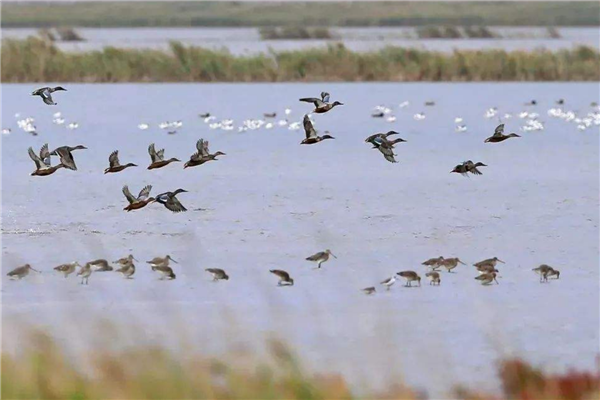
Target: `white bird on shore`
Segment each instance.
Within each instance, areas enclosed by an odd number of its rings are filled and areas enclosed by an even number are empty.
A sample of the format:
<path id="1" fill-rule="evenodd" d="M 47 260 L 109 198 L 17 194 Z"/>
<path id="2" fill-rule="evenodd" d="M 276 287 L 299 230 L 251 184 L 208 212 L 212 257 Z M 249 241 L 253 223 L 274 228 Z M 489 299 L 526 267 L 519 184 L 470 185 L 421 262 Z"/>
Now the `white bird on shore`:
<path id="1" fill-rule="evenodd" d="M 386 286 L 386 287 L 388 291 L 395 282 L 396 282 L 396 279 L 395 275 L 381 282 L 382 285 Z"/>

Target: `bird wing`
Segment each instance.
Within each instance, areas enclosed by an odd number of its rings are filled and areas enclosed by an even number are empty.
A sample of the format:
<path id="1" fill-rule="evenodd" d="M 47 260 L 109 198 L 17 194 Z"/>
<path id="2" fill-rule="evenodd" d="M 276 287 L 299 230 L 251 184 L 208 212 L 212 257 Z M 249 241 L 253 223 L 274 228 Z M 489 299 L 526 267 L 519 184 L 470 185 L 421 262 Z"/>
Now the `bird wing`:
<path id="1" fill-rule="evenodd" d="M 180 212 L 184 212 L 188 210 L 179 202 L 179 201 L 175 196 L 171 196 L 164 204 L 167 209 L 175 213 Z"/>
<path id="2" fill-rule="evenodd" d="M 494 136 L 498 136 L 503 134 L 504 132 L 505 124 L 501 124 L 496 127 L 494 132 Z"/>
<path id="3" fill-rule="evenodd" d="M 393 154 L 391 155 L 385 155 L 384 153 L 384 158 L 388 161 L 392 163 L 397 163 L 397 161 L 395 159 Z"/>
<path id="4" fill-rule="evenodd" d="M 44 163 L 47 167 L 50 167 L 51 166 L 51 162 L 50 153 L 48 149 L 48 145 L 47 143 L 43 145 L 40 150 L 40 158 Z"/>
<path id="5" fill-rule="evenodd" d="M 315 98 L 300 98 L 299 101 L 311 103 L 313 103 L 317 109 L 318 108 L 324 106 L 325 104 L 321 99 Z"/>
<path id="6" fill-rule="evenodd" d="M 155 144 L 153 143 L 151 144 L 150 144 L 148 148 L 148 152 L 151 158 L 151 162 L 154 163 L 161 160 L 155 149 Z"/>
<path id="7" fill-rule="evenodd" d="M 271 270 L 270 272 L 274 274 L 280 278 L 281 279 L 287 281 L 290 279 L 290 275 L 285 271 L 281 270 Z"/>
<path id="8" fill-rule="evenodd" d="M 205 157 L 209 155 L 209 142 L 207 141 L 203 141 L 203 146 L 201 152 L 200 152 L 203 157 Z"/>
<path id="9" fill-rule="evenodd" d="M 190 161 L 197 161 L 203 158 L 200 152 L 198 151 L 190 156 Z"/>
<path id="10" fill-rule="evenodd" d="M 37 171 L 38 170 L 46 168 L 46 166 L 44 163 L 37 154 L 36 155 L 32 148 L 33 147 L 29 147 L 28 152 L 30 157 L 34 162 L 36 166 Z"/>
<path id="11" fill-rule="evenodd" d="M 118 150 L 116 150 L 112 152 L 109 157 L 109 166 L 112 168 L 120 166 L 120 164 L 118 156 Z"/>
<path id="12" fill-rule="evenodd" d="M 308 139 L 317 137 L 317 133 L 315 129 L 314 128 L 313 124 L 308 115 L 309 114 L 306 114 L 303 120 L 303 124 L 307 140 Z"/>
<path id="13" fill-rule="evenodd" d="M 321 92 L 321 98 L 324 103 L 329 103 L 330 98 L 330 94 L 326 92 Z"/>
<path id="14" fill-rule="evenodd" d="M 131 205 L 137 201 L 136 199 L 131 193 L 127 185 L 125 185 L 124 187 L 123 185 L 122 191 L 125 196 Z"/>
<path id="15" fill-rule="evenodd" d="M 146 200 L 149 196 L 150 192 L 152 188 L 152 185 L 146 185 L 139 193 L 137 199 L 137 201 L 141 201 Z"/>
<path id="16" fill-rule="evenodd" d="M 315 261 L 320 259 L 325 256 L 325 252 L 319 252 L 311 256 L 306 258 L 306 260 L 311 261 Z"/>
<path id="17" fill-rule="evenodd" d="M 67 168 L 73 170 L 77 170 L 77 168 L 73 157 L 71 153 L 68 148 L 64 147 L 61 147 L 56 149 L 53 153 L 57 154 L 60 158 L 60 162 Z"/>
<path id="18" fill-rule="evenodd" d="M 393 149 L 389 144 L 389 143 L 385 141 L 377 142 L 376 140 L 376 145 L 378 150 L 385 156 L 394 156 Z"/>

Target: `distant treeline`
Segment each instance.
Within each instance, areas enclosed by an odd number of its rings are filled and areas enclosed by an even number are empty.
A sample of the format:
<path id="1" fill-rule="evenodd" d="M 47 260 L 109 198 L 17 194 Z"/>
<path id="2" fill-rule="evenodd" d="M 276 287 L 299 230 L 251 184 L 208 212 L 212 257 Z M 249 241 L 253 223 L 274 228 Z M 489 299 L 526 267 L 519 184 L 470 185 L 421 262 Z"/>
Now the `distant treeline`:
<path id="1" fill-rule="evenodd" d="M 85 2 L 45 3 L 11 2 L 2 4 L 1 27 L 54 27 L 61 26 L 106 27 L 195 26 L 207 27 L 226 26 L 232 27 L 245 26 L 285 26 L 292 25 L 304 27 L 313 26 L 421 26 L 428 25 L 453 26 L 600 26 L 600 3 L 596 1 L 583 2 L 555 1 L 464 2 L 460 1 L 444 2 L 322 2 L 318 3 L 290 2 L 281 3 L 269 2 L 223 2 L 207 1 L 183 2 L 179 1 L 161 2 Z"/>
<path id="2" fill-rule="evenodd" d="M 321 48 L 273 52 L 265 54 L 235 56 L 225 51 L 216 51 L 195 47 L 188 47 L 176 42 L 171 43 L 170 51 L 106 48 L 100 51 L 73 53 L 60 51 L 49 41 L 31 37 L 25 40 L 6 40 L 2 41 L 1 82 L 240 82 L 335 81 L 600 81 L 600 53 L 597 49 L 582 47 L 570 50 L 549 51 L 541 50 L 531 52 L 494 50 L 460 51 L 448 53 L 391 47 L 368 53 L 354 52 L 339 44 Z"/>

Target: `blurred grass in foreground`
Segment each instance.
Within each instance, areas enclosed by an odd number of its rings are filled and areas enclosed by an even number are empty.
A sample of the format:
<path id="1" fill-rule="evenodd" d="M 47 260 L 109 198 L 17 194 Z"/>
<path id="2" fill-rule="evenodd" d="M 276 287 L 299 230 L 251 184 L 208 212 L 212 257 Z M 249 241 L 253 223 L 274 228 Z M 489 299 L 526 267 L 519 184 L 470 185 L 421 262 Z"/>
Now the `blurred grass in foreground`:
<path id="1" fill-rule="evenodd" d="M 176 42 L 171 42 L 170 51 L 106 48 L 101 51 L 78 53 L 62 52 L 50 42 L 32 37 L 25 40 L 6 40 L 2 41 L 1 82 L 248 82 L 387 81 L 600 81 L 600 51 L 589 47 L 579 47 L 571 50 L 547 51 L 516 51 L 508 52 L 501 50 L 439 52 L 391 47 L 368 53 L 352 52 L 340 44 L 321 48 L 272 52 L 265 54 L 235 56 L 225 51 L 217 51 L 194 47 L 188 47 Z"/>
<path id="2" fill-rule="evenodd" d="M 39 331 L 33 331 L 23 342 L 17 355 L 2 354 L 1 390 L 4 399 L 190 399 L 198 398 L 215 399 L 344 399 L 361 398 L 353 394 L 345 380 L 336 374 L 313 376 L 304 371 L 296 358 L 282 342 L 270 341 L 269 346 L 272 361 L 263 363 L 241 359 L 233 364 L 194 355 L 194 349 L 187 349 L 184 357 L 178 357 L 165 348 L 158 346 L 142 345 L 131 349 L 109 350 L 98 342 L 85 353 L 86 368 L 78 367 L 50 336 Z M 548 375 L 520 360 L 509 360 L 499 364 L 498 371 L 503 393 L 493 395 L 466 388 L 457 388 L 449 395 L 454 398 L 469 399 L 512 399 L 529 400 L 540 399 L 573 400 L 598 399 L 600 395 L 600 372 L 571 372 L 561 375 Z M 390 383 L 386 392 L 369 394 L 363 398 L 414 399 L 427 397 L 424 393 L 411 390 L 397 381 Z M 111 337 L 111 343 L 119 338 Z"/>

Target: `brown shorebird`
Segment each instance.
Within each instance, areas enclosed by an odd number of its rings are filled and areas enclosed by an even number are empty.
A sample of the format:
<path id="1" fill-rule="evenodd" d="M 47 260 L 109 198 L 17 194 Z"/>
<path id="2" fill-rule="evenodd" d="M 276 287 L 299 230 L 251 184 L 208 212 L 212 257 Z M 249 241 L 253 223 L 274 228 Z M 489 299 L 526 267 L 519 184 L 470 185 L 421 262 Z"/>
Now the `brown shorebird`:
<path id="1" fill-rule="evenodd" d="M 332 136 L 326 134 L 322 136 L 318 136 L 317 132 L 314 127 L 312 122 L 307 113 L 304 117 L 303 122 L 303 126 L 305 131 L 306 139 L 302 140 L 301 144 L 315 144 L 327 139 L 336 139 Z"/>
<path id="2" fill-rule="evenodd" d="M 322 251 L 312 255 L 306 258 L 307 261 L 318 263 L 318 264 L 317 268 L 321 268 L 322 263 L 323 263 L 329 260 L 330 256 L 337 258 L 329 249 L 324 250 L 326 251 Z"/>
<path id="3" fill-rule="evenodd" d="M 21 279 L 25 277 L 29 274 L 30 270 L 40 273 L 41 272 L 37 270 L 33 268 L 32 268 L 30 264 L 26 264 L 13 270 L 8 273 L 7 276 L 12 279 Z"/>
<path id="4" fill-rule="evenodd" d="M 157 151 L 155 149 L 155 144 L 153 143 L 148 146 L 148 152 L 151 158 L 151 163 L 147 169 L 154 169 L 161 168 L 173 162 L 179 162 L 180 160 L 176 158 L 173 158 L 165 160 L 164 157 L 164 149 Z"/>
<path id="5" fill-rule="evenodd" d="M 422 263 L 422 265 L 430 267 L 433 270 L 435 270 L 441 266 L 444 260 L 444 257 L 442 256 L 437 257 L 439 258 L 432 258 L 427 260 Z"/>
<path id="6" fill-rule="evenodd" d="M 368 288 L 360 289 L 367 295 L 371 295 L 377 292 L 375 287 L 366 287 Z"/>
<path id="7" fill-rule="evenodd" d="M 166 255 L 165 257 L 156 257 L 149 261 L 147 261 L 147 263 L 152 265 L 153 266 L 167 265 L 168 266 L 170 261 L 173 261 L 174 263 L 178 263 L 176 260 L 172 259 L 170 255 Z"/>
<path id="8" fill-rule="evenodd" d="M 109 265 L 108 261 L 104 259 L 97 259 L 86 263 L 93 267 L 93 268 L 95 272 L 100 272 L 113 271 L 113 267 Z"/>
<path id="9" fill-rule="evenodd" d="M 494 134 L 490 137 L 484 140 L 485 143 L 497 143 L 513 137 L 520 137 L 520 135 L 513 133 L 508 134 L 510 135 L 505 135 L 504 132 L 505 124 L 500 124 L 495 130 Z"/>
<path id="10" fill-rule="evenodd" d="M 135 273 L 135 266 L 133 262 L 126 262 L 121 264 L 121 268 L 117 269 L 115 272 L 121 273 L 125 279 L 134 279 L 132 278 Z"/>
<path id="11" fill-rule="evenodd" d="M 439 272 L 435 271 L 430 271 L 425 274 L 426 277 L 430 278 L 430 285 L 437 285 L 439 286 L 441 282 L 441 280 Z"/>
<path id="12" fill-rule="evenodd" d="M 127 185 L 122 187 L 122 191 L 129 203 L 123 210 L 130 211 L 140 209 L 151 203 L 157 200 L 154 198 L 149 196 L 152 186 L 150 185 L 145 186 L 139 193 L 137 198 L 132 195 Z"/>
<path id="13" fill-rule="evenodd" d="M 419 286 L 421 286 L 421 279 L 419 275 L 416 272 L 412 271 L 402 271 L 397 273 L 397 275 L 402 277 L 406 279 L 406 287 L 412 287 L 412 283 L 413 281 L 417 281 Z"/>
<path id="14" fill-rule="evenodd" d="M 66 279 L 70 274 L 71 274 L 76 271 L 76 267 L 81 267 L 79 263 L 77 261 L 73 261 L 75 262 L 60 265 L 54 268 L 54 270 L 59 272 L 63 274 Z"/>
<path id="15" fill-rule="evenodd" d="M 50 154 L 48 150 L 48 144 L 44 144 L 40 150 L 39 157 L 30 146 L 28 149 L 28 153 L 30 157 L 34 162 L 36 166 L 36 170 L 30 174 L 32 176 L 47 176 L 52 174 L 65 165 L 61 164 L 57 164 L 56 166 L 51 166 L 51 161 Z"/>
<path id="16" fill-rule="evenodd" d="M 560 275 L 560 271 L 557 270 L 545 264 L 543 264 L 538 267 L 532 270 L 540 275 L 540 282 L 546 282 L 548 281 L 548 277 L 552 276 L 556 276 L 555 280 L 556 279 L 559 279 Z"/>
<path id="17" fill-rule="evenodd" d="M 292 286 L 294 285 L 294 281 L 286 271 L 280 270 L 270 270 L 270 272 L 279 277 L 278 286 Z"/>
<path id="18" fill-rule="evenodd" d="M 496 272 L 491 272 L 489 273 L 485 273 L 475 277 L 475 279 L 480 281 L 483 285 L 488 285 L 492 283 L 494 280 L 498 285 L 498 281 L 496 280 L 496 276 L 497 276 Z"/>
<path id="19" fill-rule="evenodd" d="M 386 290 L 390 290 L 391 286 L 396 282 L 396 278 L 397 277 L 393 276 L 379 283 L 382 285 L 386 286 Z"/>
<path id="20" fill-rule="evenodd" d="M 452 272 L 453 269 L 457 267 L 458 263 L 462 264 L 463 265 L 467 265 L 458 258 L 447 258 L 449 259 L 445 259 L 441 262 L 441 266 L 447 269 L 447 272 Z"/>
<path id="21" fill-rule="evenodd" d="M 219 280 L 226 280 L 230 279 L 226 272 L 222 269 L 216 268 L 209 268 L 205 270 L 210 273 L 213 277 L 213 281 L 215 282 Z"/>
<path id="22" fill-rule="evenodd" d="M 139 261 L 131 254 L 130 254 L 126 257 L 124 257 L 117 260 L 112 263 L 117 264 L 119 264 L 124 265 L 130 263 L 131 263 L 134 261 Z"/>
<path id="23" fill-rule="evenodd" d="M 90 263 L 87 263 L 78 271 L 77 276 L 81 276 L 81 284 L 84 285 L 88 285 L 89 283 L 89 278 L 93 271 L 93 270 Z"/>
<path id="24" fill-rule="evenodd" d="M 339 105 L 343 105 L 343 103 L 336 101 L 332 103 L 329 103 L 330 99 L 330 95 L 326 92 L 321 92 L 321 98 L 304 98 L 298 99 L 303 102 L 314 103 L 315 109 L 311 112 L 321 114 L 329 111 L 335 107 Z"/>
<path id="25" fill-rule="evenodd" d="M 482 264 L 476 267 L 477 271 L 481 274 L 490 273 L 499 273 L 499 272 L 493 265 L 489 264 Z"/>
<path id="26" fill-rule="evenodd" d="M 491 264 L 494 268 L 497 264 L 499 262 L 504 264 L 505 262 L 495 257 L 487 259 L 481 261 L 474 264 L 473 265 L 477 267 L 484 264 Z"/>
<path id="27" fill-rule="evenodd" d="M 159 272 L 161 276 L 160 280 L 168 279 L 166 280 L 172 280 L 176 279 L 176 276 L 171 267 L 168 266 L 163 264 L 164 265 L 152 265 L 151 267 L 153 271 Z"/>
<path id="28" fill-rule="evenodd" d="M 137 166 L 137 165 L 133 163 L 129 163 L 122 165 L 120 163 L 118 155 L 118 150 L 115 150 L 110 154 L 109 159 L 109 167 L 104 170 L 104 174 L 120 172 L 129 167 Z"/>

